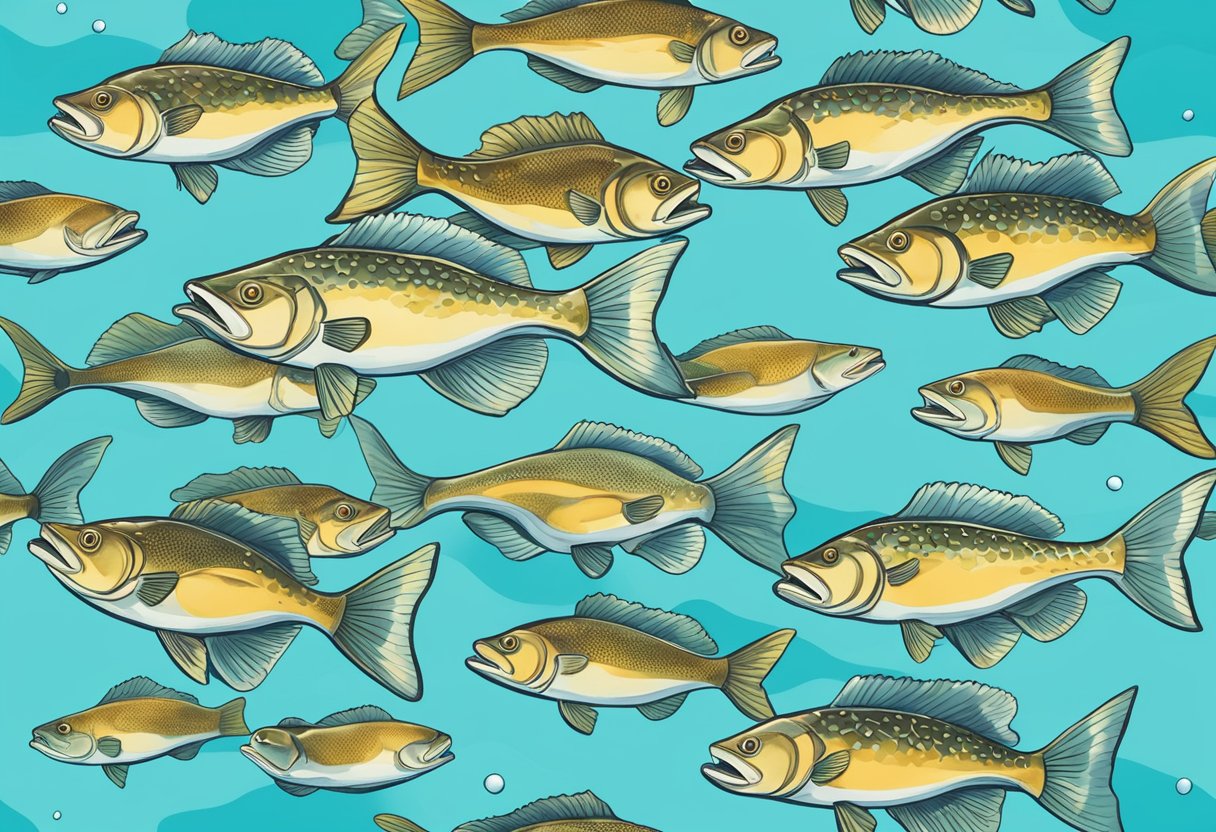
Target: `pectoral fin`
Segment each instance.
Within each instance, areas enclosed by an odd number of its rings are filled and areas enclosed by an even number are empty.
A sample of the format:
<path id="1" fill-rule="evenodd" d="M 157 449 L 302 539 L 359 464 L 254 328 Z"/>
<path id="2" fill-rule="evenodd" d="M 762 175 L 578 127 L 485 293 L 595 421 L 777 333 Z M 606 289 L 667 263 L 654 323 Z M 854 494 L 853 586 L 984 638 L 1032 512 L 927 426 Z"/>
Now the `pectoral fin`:
<path id="1" fill-rule="evenodd" d="M 574 675 L 587 667 L 589 660 L 587 656 L 578 654 L 560 654 L 556 659 L 557 675 Z"/>
<path id="2" fill-rule="evenodd" d="M 36 270 L 28 273 L 28 284 L 37 284 L 50 279 L 60 274 L 60 270 L 50 269 L 46 270 Z"/>
<path id="3" fill-rule="evenodd" d="M 815 159 L 818 167 L 825 170 L 839 170 L 847 165 L 851 152 L 850 142 L 842 141 L 823 148 L 817 148 L 815 152 Z"/>
<path id="4" fill-rule="evenodd" d="M 847 198 L 841 190 L 836 188 L 817 188 L 806 191 L 807 195 L 814 207 L 824 220 L 833 226 L 838 226 L 843 222 L 847 214 L 848 203 Z"/>
<path id="5" fill-rule="evenodd" d="M 179 189 L 184 188 L 200 203 L 206 203 L 214 192 L 218 184 L 218 174 L 213 166 L 206 164 L 172 164 L 171 167 L 176 177 Z"/>
<path id="6" fill-rule="evenodd" d="M 813 783 L 817 785 L 823 785 L 831 781 L 840 775 L 848 768 L 850 761 L 850 752 L 846 750 L 840 750 L 824 757 L 813 766 L 810 776 Z"/>
<path id="7" fill-rule="evenodd" d="M 1022 475 L 1027 475 L 1031 466 L 1032 458 L 1032 450 L 1030 446 L 1000 442 L 996 442 L 995 446 L 999 456 L 1014 471 Z"/>
<path id="8" fill-rule="evenodd" d="M 568 190 L 566 195 L 569 208 L 578 221 L 586 226 L 593 226 L 598 222 L 602 214 L 602 208 L 596 200 L 575 190 Z"/>
<path id="9" fill-rule="evenodd" d="M 899 586 L 911 580 L 918 574 L 920 567 L 920 561 L 913 559 L 904 562 L 886 572 L 887 582 L 892 586 Z"/>
<path id="10" fill-rule="evenodd" d="M 122 743 L 118 738 L 111 736 L 103 736 L 96 741 L 97 751 L 106 757 L 113 758 L 119 756 L 122 752 Z"/>
<path id="11" fill-rule="evenodd" d="M 668 49 L 671 55 L 677 60 L 683 63 L 692 63 L 695 58 L 696 50 L 695 46 L 682 41 L 674 40 L 669 43 Z"/>
<path id="12" fill-rule="evenodd" d="M 314 536 L 317 534 L 318 528 L 317 524 L 306 518 L 300 515 L 296 515 L 296 520 L 299 530 L 299 535 L 302 543 L 307 546 Z"/>
<path id="13" fill-rule="evenodd" d="M 140 601 L 149 607 L 158 605 L 169 596 L 177 585 L 179 580 L 178 574 L 171 572 L 144 574 L 140 580 L 136 594 Z"/>
<path id="14" fill-rule="evenodd" d="M 125 788 L 128 772 L 128 765 L 122 764 L 120 765 L 103 765 L 102 769 L 105 775 L 117 786 L 121 789 Z"/>
<path id="15" fill-rule="evenodd" d="M 664 506 L 665 500 L 661 495 L 652 495 L 625 503 L 623 507 L 623 515 L 630 524 L 640 524 L 652 519 L 658 515 Z"/>
<path id="16" fill-rule="evenodd" d="M 561 716 L 570 727 L 583 734 L 589 735 L 593 732 L 597 718 L 597 712 L 588 705 L 573 702 L 559 701 L 558 705 Z"/>
<path id="17" fill-rule="evenodd" d="M 581 571 L 589 577 L 597 579 L 603 576 L 611 567 L 613 559 L 612 546 L 608 544 L 583 544 L 572 547 L 572 555 L 575 563 Z"/>
<path id="18" fill-rule="evenodd" d="M 873 832 L 877 825 L 877 820 L 868 810 L 850 803 L 836 803 L 834 806 L 837 824 L 838 832 Z"/>
<path id="19" fill-rule="evenodd" d="M 978 259 L 970 263 L 967 270 L 967 277 L 977 284 L 990 289 L 997 287 L 1005 279 L 1013 264 L 1013 255 L 1006 253 L 1000 253 Z"/>
<path id="20" fill-rule="evenodd" d="M 202 107 L 196 104 L 191 104 L 167 110 L 162 114 L 166 135 L 171 136 L 176 136 L 187 132 L 197 124 L 204 112 Z"/>
<path id="21" fill-rule="evenodd" d="M 945 636 L 936 626 L 915 620 L 899 622 L 906 650 L 912 659 L 920 664 L 928 659 L 937 641 Z"/>
<path id="22" fill-rule="evenodd" d="M 324 322 L 322 330 L 322 342 L 341 351 L 349 353 L 354 351 L 364 344 L 370 335 L 370 323 L 367 318 L 356 317 L 339 319 Z"/>
<path id="23" fill-rule="evenodd" d="M 657 108 L 657 114 L 658 122 L 663 126 L 671 126 L 683 119 L 689 110 L 694 97 L 694 87 L 688 86 L 673 88 L 663 91 L 660 96 Z"/>

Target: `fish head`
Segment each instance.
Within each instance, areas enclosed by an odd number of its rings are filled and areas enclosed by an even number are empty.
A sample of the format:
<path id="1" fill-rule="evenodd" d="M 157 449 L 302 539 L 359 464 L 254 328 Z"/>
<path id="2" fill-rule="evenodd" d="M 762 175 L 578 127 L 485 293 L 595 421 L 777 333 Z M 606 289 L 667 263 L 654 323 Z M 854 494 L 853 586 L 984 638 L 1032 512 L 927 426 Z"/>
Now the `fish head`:
<path id="1" fill-rule="evenodd" d="M 187 282 L 183 288 L 190 302 L 174 307 L 174 314 L 204 328 L 241 351 L 270 359 L 286 356 L 307 345 L 318 333 L 324 312 L 322 303 L 316 291 L 304 277 L 292 274 L 250 274 L 243 270 Z"/>
<path id="2" fill-rule="evenodd" d="M 288 771 L 298 762 L 307 758 L 304 748 L 297 735 L 293 732 L 280 727 L 266 727 L 254 732 L 249 743 L 241 747 L 241 752 L 261 768 L 271 774 Z"/>
<path id="3" fill-rule="evenodd" d="M 752 187 L 766 185 L 778 185 L 795 180 L 802 173 L 811 149 L 809 134 L 803 124 L 788 107 L 779 104 L 696 141 L 689 147 L 695 158 L 684 164 L 685 171 L 714 184 L 727 187 Z"/>
<path id="4" fill-rule="evenodd" d="M 417 726 L 420 737 L 401 748 L 397 754 L 398 761 L 406 770 L 419 774 L 435 769 L 455 759 L 455 755 L 451 752 L 452 740 L 449 735 L 423 726 Z"/>
<path id="5" fill-rule="evenodd" d="M 48 522 L 41 525 L 41 536 L 29 542 L 29 551 L 50 569 L 54 575 L 75 591 L 88 596 L 108 596 L 116 594 L 139 576 L 144 564 L 144 554 L 138 542 L 117 523 L 72 524 Z"/>
<path id="6" fill-rule="evenodd" d="M 864 380 L 877 373 L 885 367 L 885 362 L 880 349 L 855 345 L 822 343 L 817 346 L 815 358 L 810 369 L 814 381 L 823 389 L 833 394 Z"/>
<path id="7" fill-rule="evenodd" d="M 393 536 L 395 531 L 391 526 L 391 512 L 388 508 L 344 494 L 340 494 L 322 505 L 310 519 L 316 524 L 320 543 L 330 551 L 354 555 L 373 549 Z"/>
<path id="8" fill-rule="evenodd" d="M 55 98 L 52 103 L 60 111 L 47 122 L 51 130 L 61 137 L 77 145 L 101 154 L 116 157 L 129 157 L 141 154 L 153 145 L 162 134 L 162 118 L 150 99 L 143 94 L 128 89 L 116 78 L 90 88 Z"/>
<path id="9" fill-rule="evenodd" d="M 924 405 L 911 410 L 913 417 L 924 423 L 965 438 L 980 439 L 994 432 L 999 426 L 1001 421 L 999 399 L 983 376 L 982 372 L 971 372 L 940 380 L 918 389 L 924 401 Z"/>
<path id="10" fill-rule="evenodd" d="M 46 723 L 33 729 L 30 747 L 53 759 L 68 762 L 77 762 L 89 758 L 96 750 L 96 740 L 88 725 L 85 714 L 75 714 Z"/>
<path id="11" fill-rule="evenodd" d="M 113 256 L 135 246 L 146 238 L 147 232 L 136 227 L 140 219 L 140 214 L 98 200 L 83 200 L 81 205 L 64 220 L 64 239 L 68 247 L 80 256 L 101 259 Z"/>
<path id="12" fill-rule="evenodd" d="M 828 542 L 782 564 L 783 579 L 773 587 L 778 596 L 796 605 L 834 616 L 858 615 L 872 608 L 881 594 L 884 574 L 881 556 L 862 539 L 846 536 Z"/>
<path id="13" fill-rule="evenodd" d="M 534 632 L 521 628 L 475 642 L 473 648 L 476 655 L 467 659 L 466 664 L 469 668 L 491 680 L 509 687 L 537 692 L 544 691 L 552 681 L 556 673 L 557 653 L 545 638 Z"/>
<path id="14" fill-rule="evenodd" d="M 942 297 L 952 291 L 966 273 L 967 254 L 957 236 L 941 228 L 906 223 L 901 219 L 841 247 L 838 252 L 848 267 L 837 272 L 840 279 L 872 295 L 912 303 L 927 303 Z"/>
<path id="15" fill-rule="evenodd" d="M 637 157 L 622 167 L 606 185 L 604 203 L 608 208 L 608 221 L 613 228 L 630 237 L 653 237 L 677 231 L 708 217 L 711 212 L 710 207 L 696 202 L 700 192 L 700 182 L 645 157 Z"/>
<path id="16" fill-rule="evenodd" d="M 730 19 L 722 18 L 702 38 L 696 48 L 695 60 L 704 78 L 714 82 L 755 74 L 774 68 L 781 63 L 781 58 L 775 54 L 778 42 L 774 35 Z"/>
<path id="17" fill-rule="evenodd" d="M 795 719 L 779 717 L 711 745 L 709 749 L 713 762 L 702 765 L 701 772 L 711 783 L 729 792 L 754 796 L 779 798 L 794 792 L 805 783 L 817 758 L 822 755 L 822 742 Z"/>

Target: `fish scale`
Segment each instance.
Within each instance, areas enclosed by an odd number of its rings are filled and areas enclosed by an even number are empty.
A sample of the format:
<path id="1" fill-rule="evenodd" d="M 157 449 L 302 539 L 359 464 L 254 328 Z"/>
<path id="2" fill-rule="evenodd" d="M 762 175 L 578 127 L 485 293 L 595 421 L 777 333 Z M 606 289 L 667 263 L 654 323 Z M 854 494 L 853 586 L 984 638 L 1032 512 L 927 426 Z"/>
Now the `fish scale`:
<path id="1" fill-rule="evenodd" d="M 304 86 L 285 81 L 253 74 L 206 66 L 182 64 L 151 67 L 125 76 L 133 89 L 150 97 L 161 106 L 162 111 L 194 103 L 210 111 L 230 110 L 253 105 L 288 106 L 298 104 L 311 104 L 321 108 L 336 108 L 336 100 L 330 89 Z"/>
<path id="2" fill-rule="evenodd" d="M 473 29 L 474 50 L 508 46 L 522 42 L 581 41 L 588 38 L 588 32 L 594 32 L 597 38 L 609 39 L 636 36 L 640 33 L 669 36 L 674 40 L 696 43 L 700 40 L 706 29 L 724 18 L 684 3 L 675 3 L 664 0 L 610 0 L 606 2 L 586 3 L 534 18 L 503 24 L 477 24 Z"/>
<path id="3" fill-rule="evenodd" d="M 442 188 L 457 196 L 463 195 L 507 205 L 529 204 L 568 211 L 567 194 L 571 189 L 598 199 L 605 186 L 627 161 L 617 149 L 607 144 L 584 143 L 580 144 L 564 144 L 492 159 L 452 158 L 424 152 L 419 159 L 419 183 L 424 186 Z"/>
<path id="4" fill-rule="evenodd" d="M 1022 93 L 1006 95 L 956 95 L 917 87 L 875 84 L 860 84 L 812 88 L 790 99 L 794 112 L 798 117 L 815 124 L 854 112 L 902 121 L 935 117 L 965 116 L 986 119 L 1008 117 L 1038 121 L 1046 120 L 1050 112 L 1050 98 L 1043 92 Z"/>
<path id="5" fill-rule="evenodd" d="M 1110 243 L 1119 244 L 1125 251 L 1140 254 L 1152 251 L 1156 236 L 1153 224 L 1141 216 L 1125 215 L 1088 202 L 1061 197 L 1011 193 L 1007 194 L 970 195 L 940 200 L 909 213 L 907 220 L 911 225 L 926 218 L 952 232 L 984 236 L 1007 235 L 1013 244 L 1036 244 L 1101 243 L 1104 254 L 1111 252 Z"/>
<path id="6" fill-rule="evenodd" d="M 81 235 L 93 226 L 110 218 L 117 209 L 110 205 L 86 198 L 63 194 L 51 194 L 42 196 L 27 197 L 0 203 L 0 245 L 11 244 L 36 236 L 54 224 L 59 223 Z"/>
<path id="7" fill-rule="evenodd" d="M 98 737 L 117 734 L 136 733 L 151 733 L 169 737 L 198 735 L 218 731 L 221 716 L 219 710 L 180 700 L 147 697 L 133 700 L 122 700 L 99 705 L 82 714 L 64 719 L 74 728 L 89 731 Z"/>
<path id="8" fill-rule="evenodd" d="M 630 673 L 659 678 L 694 681 L 719 686 L 724 682 L 728 671 L 725 659 L 701 656 L 634 629 L 610 622 L 574 617 L 554 619 L 533 625 L 529 628 L 549 640 L 559 651 L 586 655 L 594 662 Z"/>

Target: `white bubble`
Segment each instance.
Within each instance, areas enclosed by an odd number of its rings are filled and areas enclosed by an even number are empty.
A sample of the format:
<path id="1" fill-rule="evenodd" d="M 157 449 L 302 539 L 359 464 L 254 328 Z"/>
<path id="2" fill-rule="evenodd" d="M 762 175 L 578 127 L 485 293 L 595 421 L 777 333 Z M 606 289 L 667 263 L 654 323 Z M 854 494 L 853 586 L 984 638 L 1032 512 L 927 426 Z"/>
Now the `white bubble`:
<path id="1" fill-rule="evenodd" d="M 1194 110 L 1190 109 L 1186 109 L 1182 114 L 1183 120 L 1189 122 L 1193 120 L 1195 116 Z"/>
<path id="2" fill-rule="evenodd" d="M 484 786 L 487 791 L 493 794 L 501 793 L 505 787 L 505 782 L 502 776 L 493 772 L 484 779 Z"/>
<path id="3" fill-rule="evenodd" d="M 56 7 L 56 12 L 61 15 L 65 14 L 68 10 L 67 4 L 63 2 L 59 2 Z"/>
<path id="4" fill-rule="evenodd" d="M 1119 491 L 1123 486 L 1123 480 L 1120 476 L 1112 475 L 1107 479 L 1106 484 L 1111 491 Z"/>
<path id="5" fill-rule="evenodd" d="M 106 24 L 104 20 L 98 19 L 92 23 L 92 30 L 96 33 L 100 33 L 104 32 L 106 28 Z"/>
<path id="6" fill-rule="evenodd" d="M 61 819 L 62 815 L 60 811 L 57 810 L 52 813 L 52 819 L 57 821 Z M 62 6 L 65 4 L 59 4 Z M 66 11 L 66 6 L 65 9 Z"/>
<path id="7" fill-rule="evenodd" d="M 1184 777 L 1179 779 L 1176 784 L 1176 790 L 1181 795 L 1187 795 L 1192 791 L 1193 785 L 1192 781 L 1189 779 Z"/>

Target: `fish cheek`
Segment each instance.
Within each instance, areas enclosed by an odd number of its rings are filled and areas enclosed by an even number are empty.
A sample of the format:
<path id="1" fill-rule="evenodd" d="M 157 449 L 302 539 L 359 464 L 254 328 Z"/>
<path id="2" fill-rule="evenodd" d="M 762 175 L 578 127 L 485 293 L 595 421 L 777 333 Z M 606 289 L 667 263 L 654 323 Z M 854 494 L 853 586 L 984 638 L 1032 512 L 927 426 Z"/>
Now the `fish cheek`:
<path id="1" fill-rule="evenodd" d="M 159 135 L 159 116 L 133 94 L 115 87 L 108 87 L 103 90 L 112 96 L 112 104 L 106 108 L 97 107 L 91 100 L 86 107 L 102 124 L 102 133 L 95 143 L 118 155 L 132 155 L 147 149 Z"/>
<path id="2" fill-rule="evenodd" d="M 927 300 L 937 299 L 949 293 L 957 285 L 965 270 L 965 254 L 957 240 L 952 235 L 928 228 L 909 228 L 904 231 L 910 243 L 904 251 L 895 251 L 888 248 L 885 256 L 905 275 L 912 295 Z"/>

